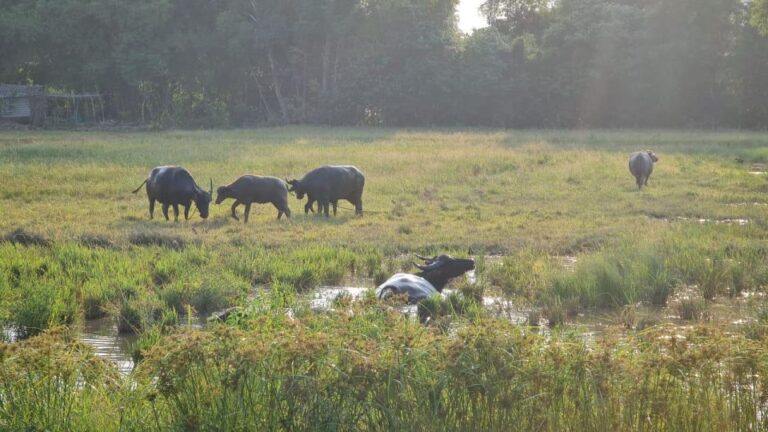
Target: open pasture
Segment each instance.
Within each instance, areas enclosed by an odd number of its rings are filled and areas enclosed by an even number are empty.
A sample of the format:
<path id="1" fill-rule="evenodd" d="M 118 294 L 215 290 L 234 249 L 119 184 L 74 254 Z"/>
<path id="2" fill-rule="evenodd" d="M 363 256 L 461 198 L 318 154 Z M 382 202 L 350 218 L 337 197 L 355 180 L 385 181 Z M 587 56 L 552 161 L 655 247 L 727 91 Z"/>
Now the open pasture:
<path id="1" fill-rule="evenodd" d="M 117 133 L 95 132 L 0 132 L 0 244 L 0 324 L 29 339 L 0 345 L 0 429 L 95 430 L 508 430 L 511 424 L 526 430 L 762 430 L 766 429 L 768 312 L 764 299 L 768 278 L 768 174 L 768 134 L 744 132 L 651 131 L 546 131 L 349 129 L 291 127 L 233 131 Z M 337 218 L 303 214 L 304 201 L 288 196 L 293 218 L 278 220 L 272 205 L 254 205 L 248 225 L 229 217 L 231 201 L 212 207 L 210 218 L 165 222 L 158 207 L 151 222 L 145 192 L 131 193 L 155 165 L 178 164 L 188 168 L 201 187 L 226 185 L 244 173 L 295 178 L 322 164 L 352 164 L 366 175 L 362 218 L 343 200 Z M 424 326 L 366 295 L 358 302 L 339 296 L 330 312 L 315 313 L 308 306 L 307 295 L 320 286 L 352 285 L 372 287 L 397 271 L 412 271 L 413 252 L 476 257 L 476 283 L 458 279 L 448 300 L 430 299 L 422 312 L 431 316 Z M 76 338 L 82 321 L 112 316 L 119 328 L 139 335 L 134 352 L 139 365 L 126 378 Z M 639 192 L 626 164 L 629 153 L 652 148 L 660 158 L 646 188 Z M 478 305 L 482 295 L 504 298 L 529 315 L 527 325 L 516 325 Z M 190 325 L 189 311 L 203 314 L 232 305 L 247 311 L 201 331 Z M 598 334 L 585 336 L 576 323 L 594 317 L 609 323 Z"/>
<path id="2" fill-rule="evenodd" d="M 103 238 L 124 246 L 132 234 L 166 234 L 209 245 L 229 243 L 237 239 L 272 246 L 335 244 L 404 252 L 433 247 L 480 250 L 503 254 L 529 245 L 555 253 L 576 252 L 591 244 L 621 237 L 662 238 L 677 218 L 702 219 L 713 222 L 742 219 L 759 228 L 764 220 L 766 177 L 749 173 L 751 163 L 768 161 L 768 134 L 738 132 L 728 133 L 631 131 L 532 131 L 339 129 L 300 127 L 212 132 L 117 133 L 3 132 L 0 136 L 2 232 L 23 228 L 60 241 L 75 241 L 82 236 Z M 230 218 L 228 203 L 213 208 L 209 221 L 195 216 L 189 222 L 164 223 L 158 208 L 155 221 L 149 221 L 145 192 L 131 194 L 155 165 L 174 164 L 186 166 L 206 190 L 211 177 L 216 188 L 246 173 L 294 178 L 321 164 L 354 164 L 365 173 L 364 218 L 357 218 L 347 209 L 331 220 L 302 215 L 303 204 L 292 198 L 293 222 L 276 221 L 272 206 L 254 206 L 252 222 L 246 226 Z M 626 165 L 630 151 L 653 148 L 661 157 L 647 189 L 638 194 Z"/>

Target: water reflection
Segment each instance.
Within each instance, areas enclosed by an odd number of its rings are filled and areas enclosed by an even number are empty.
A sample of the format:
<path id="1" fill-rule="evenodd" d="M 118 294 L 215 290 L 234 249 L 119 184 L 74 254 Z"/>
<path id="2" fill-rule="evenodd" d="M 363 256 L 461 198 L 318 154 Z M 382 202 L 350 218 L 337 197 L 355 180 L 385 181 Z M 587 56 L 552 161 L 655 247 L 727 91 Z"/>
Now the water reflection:
<path id="1" fill-rule="evenodd" d="M 92 346 L 96 355 L 109 360 L 113 362 L 123 374 L 127 374 L 133 369 L 134 363 L 131 357 L 131 345 L 139 338 L 135 335 L 118 334 L 117 326 L 113 318 L 109 317 L 100 318 L 100 319 L 90 320 L 85 322 L 79 337 L 81 341 Z"/>

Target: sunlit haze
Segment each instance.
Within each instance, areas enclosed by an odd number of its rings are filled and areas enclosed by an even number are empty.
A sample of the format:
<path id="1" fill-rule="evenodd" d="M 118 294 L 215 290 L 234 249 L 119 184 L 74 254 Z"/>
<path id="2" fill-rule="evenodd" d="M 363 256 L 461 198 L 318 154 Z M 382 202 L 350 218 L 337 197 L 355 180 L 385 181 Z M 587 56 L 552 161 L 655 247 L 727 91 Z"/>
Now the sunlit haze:
<path id="1" fill-rule="evenodd" d="M 466 33 L 470 33 L 475 29 L 487 26 L 487 23 L 485 19 L 479 12 L 479 7 L 483 2 L 483 0 L 460 0 L 457 13 L 459 18 L 459 29 Z"/>

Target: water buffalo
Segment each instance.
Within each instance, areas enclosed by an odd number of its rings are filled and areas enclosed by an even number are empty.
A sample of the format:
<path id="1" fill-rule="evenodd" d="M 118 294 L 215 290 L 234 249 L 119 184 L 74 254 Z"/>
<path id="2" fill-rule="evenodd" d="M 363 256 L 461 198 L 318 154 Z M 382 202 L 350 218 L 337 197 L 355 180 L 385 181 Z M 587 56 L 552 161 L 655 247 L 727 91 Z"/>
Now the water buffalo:
<path id="1" fill-rule="evenodd" d="M 636 183 L 639 189 L 641 189 L 643 185 L 648 185 L 648 180 L 654 168 L 654 163 L 659 160 L 655 153 L 649 150 L 637 152 L 631 154 L 629 160 L 629 169 L 631 173 L 636 179 Z"/>
<path id="2" fill-rule="evenodd" d="M 177 205 L 184 205 L 184 217 L 188 221 L 191 202 L 194 201 L 201 217 L 207 219 L 209 212 L 209 205 L 211 201 L 213 184 L 211 179 L 210 192 L 202 189 L 196 184 L 192 176 L 185 168 L 177 166 L 161 166 L 153 169 L 145 181 L 132 193 L 137 193 L 145 184 L 149 203 L 150 219 L 153 219 L 155 201 L 161 202 L 164 218 L 169 221 L 168 212 L 168 207 L 173 206 L 175 220 L 178 220 L 179 210 Z"/>
<path id="3" fill-rule="evenodd" d="M 312 209 L 313 202 L 318 200 L 319 206 L 318 212 L 322 209 L 327 218 L 329 214 L 329 204 L 333 204 L 334 215 L 336 215 L 338 199 L 345 199 L 354 205 L 356 214 L 361 215 L 363 210 L 362 205 L 362 195 L 365 182 L 364 176 L 355 166 L 322 166 L 311 171 L 299 180 L 290 180 L 286 181 L 290 185 L 289 192 L 295 192 L 298 199 L 303 199 L 304 195 L 308 195 L 308 202 L 305 206 L 305 214 Z"/>
<path id="4" fill-rule="evenodd" d="M 470 259 L 457 259 L 447 255 L 443 255 L 427 258 L 417 255 L 417 257 L 425 261 L 425 265 L 415 265 L 422 271 L 414 275 L 402 273 L 395 274 L 376 289 L 376 298 L 384 299 L 397 294 L 407 294 L 409 303 L 414 304 L 425 298 L 441 292 L 450 279 L 457 277 L 475 268 L 474 260 Z"/>
<path id="5" fill-rule="evenodd" d="M 217 197 L 215 203 L 219 204 L 228 198 L 236 199 L 231 208 L 231 214 L 234 219 L 239 220 L 236 214 L 236 208 L 241 204 L 245 205 L 244 220 L 247 224 L 252 203 L 264 204 L 265 203 L 272 203 L 278 210 L 278 220 L 284 214 L 290 218 L 291 214 L 287 201 L 288 189 L 286 183 L 281 179 L 274 177 L 265 176 L 243 175 L 232 183 L 226 186 L 222 186 L 217 189 Z"/>

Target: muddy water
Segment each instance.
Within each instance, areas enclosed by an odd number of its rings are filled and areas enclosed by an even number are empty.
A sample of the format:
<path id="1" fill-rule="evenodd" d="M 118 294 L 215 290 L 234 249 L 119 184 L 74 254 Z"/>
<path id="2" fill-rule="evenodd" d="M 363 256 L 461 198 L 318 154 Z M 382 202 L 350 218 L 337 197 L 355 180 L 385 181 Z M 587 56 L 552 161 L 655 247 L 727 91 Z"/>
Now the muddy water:
<path id="1" fill-rule="evenodd" d="M 586 340 L 593 340 L 606 332 L 625 331 L 647 321 L 650 325 L 668 323 L 679 326 L 691 325 L 677 316 L 676 304 L 695 294 L 695 289 L 691 288 L 689 292 L 683 289 L 679 290 L 670 300 L 670 305 L 664 308 L 638 305 L 608 312 L 585 312 L 568 318 L 568 327 L 580 334 Z M 110 317 L 88 321 L 81 327 L 80 340 L 92 346 L 96 355 L 114 362 L 123 375 L 130 373 L 134 366 L 131 356 L 131 348 L 137 337 L 133 335 L 122 335 L 118 333 L 114 320 Z M 764 302 L 763 293 L 744 293 L 740 296 L 732 299 L 720 299 L 710 303 L 707 321 L 738 326 L 749 322 L 750 311 L 756 302 Z M 511 300 L 500 297 L 487 296 L 483 298 L 484 307 L 495 317 L 508 320 L 516 324 L 523 325 L 531 319 L 538 319 L 541 331 L 545 333 L 549 332 L 539 310 L 517 304 Z M 336 299 L 343 295 L 355 300 L 362 298 L 372 289 L 363 287 L 373 285 L 372 281 L 356 281 L 349 281 L 351 286 L 323 286 L 316 289 L 308 298 L 310 308 L 317 311 L 332 310 Z M 205 328 L 207 316 L 195 316 L 191 317 L 179 316 L 180 325 L 195 328 Z M 571 269 L 576 263 L 576 257 L 556 257 L 565 268 Z M 14 341 L 17 337 L 13 329 L 4 328 L 4 340 Z M 401 310 L 405 315 L 416 316 L 417 312 L 416 306 L 404 306 Z M 467 280 L 471 283 L 477 282 L 477 276 L 473 270 L 467 274 Z M 447 288 L 442 295 L 447 296 L 457 291 Z M 632 319 L 627 319 L 627 313 L 631 313 Z M 259 294 L 254 292 L 251 299 Z"/>
<path id="2" fill-rule="evenodd" d="M 113 318 L 109 317 L 99 319 L 86 321 L 80 334 L 79 340 L 92 346 L 97 356 L 110 360 L 115 364 L 122 373 L 127 374 L 133 369 L 134 363 L 131 357 L 131 346 L 136 340 L 138 336 L 132 335 L 123 335 L 118 333 L 116 324 Z"/>
<path id="3" fill-rule="evenodd" d="M 120 372 L 127 375 L 133 370 L 134 364 L 131 354 L 133 344 L 138 340 L 138 335 L 120 334 L 117 329 L 117 325 L 112 317 L 105 317 L 99 319 L 89 320 L 82 324 L 79 330 L 79 340 L 91 346 L 97 356 L 109 360 L 114 363 Z M 203 328 L 206 324 L 206 317 L 196 315 L 191 317 L 183 316 L 178 317 L 180 325 L 196 328 Z M 18 339 L 18 332 L 11 327 L 1 328 L 3 333 L 2 340 L 15 343 Z"/>

